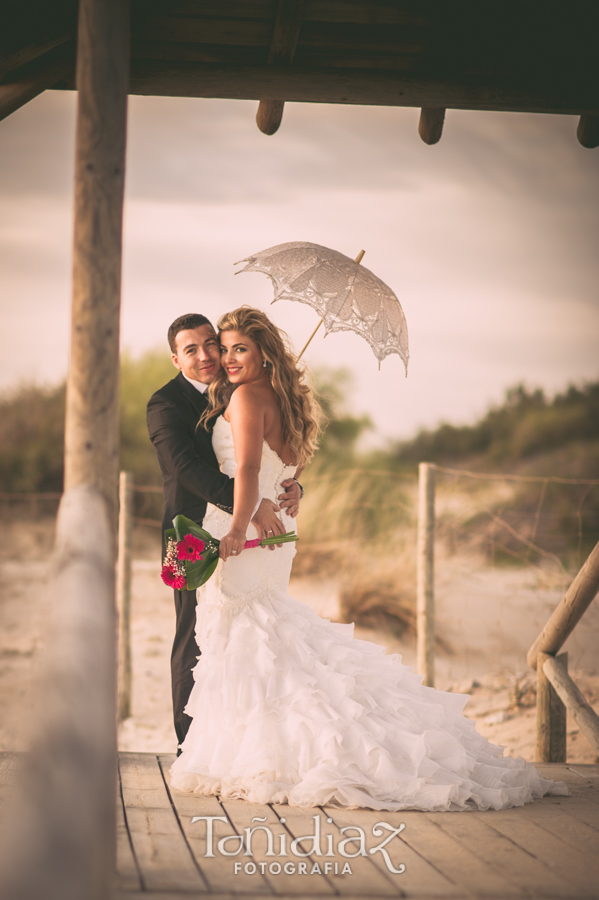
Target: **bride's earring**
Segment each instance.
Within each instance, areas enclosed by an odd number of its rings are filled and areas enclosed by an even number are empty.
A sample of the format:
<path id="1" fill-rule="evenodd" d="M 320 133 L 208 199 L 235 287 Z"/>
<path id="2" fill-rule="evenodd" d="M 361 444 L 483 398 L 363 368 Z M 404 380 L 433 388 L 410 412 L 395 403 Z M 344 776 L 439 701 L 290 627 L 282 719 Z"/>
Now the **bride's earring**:
<path id="1" fill-rule="evenodd" d="M 267 365 L 267 362 L 264 358 L 262 365 L 265 369 Z"/>

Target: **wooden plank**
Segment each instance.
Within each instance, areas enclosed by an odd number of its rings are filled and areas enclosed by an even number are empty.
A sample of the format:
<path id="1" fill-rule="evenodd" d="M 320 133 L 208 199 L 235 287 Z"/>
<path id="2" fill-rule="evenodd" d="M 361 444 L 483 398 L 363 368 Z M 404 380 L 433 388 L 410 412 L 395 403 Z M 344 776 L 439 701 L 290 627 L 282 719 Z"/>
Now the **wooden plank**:
<path id="1" fill-rule="evenodd" d="M 401 863 L 405 865 L 405 872 L 400 875 L 392 875 L 394 882 L 407 897 L 460 897 L 461 893 L 456 886 L 431 863 L 402 838 L 403 833 L 393 839 L 386 848 L 394 868 L 399 868 Z M 386 822 L 396 828 L 405 821 L 406 813 L 378 812 L 370 810 L 341 810 L 325 806 L 324 811 L 340 827 L 356 824 L 359 816 L 359 823 L 366 831 L 369 850 L 389 837 L 389 832 L 385 831 L 383 837 L 373 836 L 372 829 L 378 822 Z M 389 869 L 380 851 L 369 856 L 376 865 L 388 877 Z M 430 847 L 427 855 L 432 855 Z"/>
<path id="2" fill-rule="evenodd" d="M 423 74 L 418 77 L 400 73 L 360 69 L 327 69 L 323 67 L 281 66 L 245 66 L 174 62 L 163 60 L 132 60 L 130 92 L 139 95 L 186 96 L 257 100 L 265 96 L 291 101 L 397 106 L 434 107 L 565 114 L 599 115 L 599 86 L 585 79 L 562 81 L 548 75 L 541 85 L 523 80 L 516 88 L 498 78 L 489 77 L 486 81 L 448 76 L 443 77 Z"/>
<path id="3" fill-rule="evenodd" d="M 351 22 L 359 24 L 382 24 L 391 25 L 428 24 L 432 18 L 424 14 L 420 4 L 407 7 L 382 0 L 368 0 L 362 3 L 350 2 L 346 0 L 305 0 L 304 20 L 309 21 L 336 22 Z M 225 5 L 222 0 L 201 0 L 201 17 L 238 18 L 261 18 L 273 21 L 276 7 L 276 0 L 254 0 L 250 3 L 246 0 L 227 0 Z M 169 15 L 198 16 L 198 0 L 179 0 L 169 5 Z"/>
<path id="4" fill-rule="evenodd" d="M 572 772 L 583 777 L 587 777 L 597 779 L 599 779 L 599 764 L 581 764 L 571 763 L 566 767 Z"/>
<path id="5" fill-rule="evenodd" d="M 333 889 L 342 896 L 402 896 L 401 888 L 393 881 L 393 876 L 388 877 L 378 869 L 371 858 L 360 856 L 348 860 L 335 851 L 341 839 L 356 836 L 356 831 L 341 835 L 338 827 L 334 820 L 328 821 L 331 816 L 323 809 L 304 809 L 282 805 L 274 805 L 271 807 L 294 839 L 314 832 L 314 815 L 320 814 L 321 841 L 320 846 L 322 856 L 312 855 L 310 859 L 318 862 L 321 869 L 326 874 L 325 866 L 332 864 L 331 870 L 327 876 Z M 354 810 L 352 824 L 360 824 L 363 810 Z M 326 835 L 331 835 L 334 856 L 327 857 L 330 845 Z M 341 874 L 345 862 L 350 864 L 352 874 Z M 311 846 L 303 847 L 300 843 L 299 848 L 307 852 Z M 350 853 L 356 852 L 356 848 L 352 844 L 349 848 Z M 335 864 L 337 864 L 337 874 L 335 874 Z"/>
<path id="6" fill-rule="evenodd" d="M 294 11 L 289 16 L 290 28 L 280 28 L 273 33 L 273 22 L 241 17 L 236 19 L 162 16 L 152 18 L 133 34 L 136 41 L 149 41 L 192 42 L 217 45 L 275 47 L 272 57 L 272 63 L 288 59 L 289 53 L 278 52 L 280 47 L 291 46 L 294 52 L 299 39 L 298 49 L 318 49 L 323 53 L 341 51 L 347 54 L 354 52 L 388 53 L 424 53 L 426 49 L 423 29 L 403 26 L 396 27 L 385 25 L 348 25 L 302 22 L 302 27 L 298 29 L 297 17 Z M 300 4 L 300 0 L 285 0 L 295 6 Z"/>
<path id="7" fill-rule="evenodd" d="M 271 895 L 271 891 L 262 875 L 258 874 L 248 877 L 242 874 L 234 875 L 234 858 L 226 858 L 218 852 L 217 843 L 221 838 L 238 834 L 229 821 L 212 821 L 212 840 L 211 849 L 207 843 L 209 822 L 201 821 L 201 817 L 226 818 L 225 811 L 216 797 L 204 797 L 170 788 L 170 776 L 168 770 L 175 756 L 160 756 L 160 764 L 169 789 L 171 799 L 176 809 L 180 824 L 185 834 L 189 846 L 210 890 L 220 892 L 245 890 L 248 894 L 266 894 Z M 232 841 L 224 847 L 230 851 L 236 848 Z M 200 817 L 200 821 L 192 821 L 195 817 Z M 215 857 L 206 856 L 212 852 Z M 240 856 L 243 862 L 248 861 Z"/>
<path id="8" fill-rule="evenodd" d="M 251 66 L 262 65 L 266 62 L 267 47 L 200 43 L 152 40 L 132 42 L 131 54 L 133 59 L 165 60 Z M 411 71 L 417 63 L 417 56 L 413 53 L 378 54 L 355 51 L 350 52 L 336 51 L 315 51 L 308 48 L 299 48 L 294 58 L 296 64 L 303 67 L 344 68 L 354 69 L 359 68 L 399 71 Z"/>
<path id="9" fill-rule="evenodd" d="M 289 835 L 277 816 L 269 806 L 240 800 L 223 800 L 222 805 L 239 835 L 246 829 L 256 829 L 263 825 L 269 827 L 273 836 L 274 857 L 267 857 L 268 843 L 267 834 L 263 831 L 254 831 L 251 840 L 252 859 L 257 865 L 261 864 L 265 871 L 264 877 L 269 888 L 273 893 L 294 896 L 316 893 L 330 896 L 335 893 L 328 878 L 321 874 L 310 875 L 315 859 L 296 860 L 293 855 L 289 853 L 289 859 L 279 858 L 278 853 L 281 846 L 279 835 L 283 835 L 289 843 Z M 282 866 L 287 862 L 295 862 L 295 872 L 291 874 L 281 873 L 269 873 L 269 869 L 276 864 Z M 299 862 L 307 863 L 307 874 L 299 874 Z M 253 876 L 244 875 L 244 881 L 239 890 L 244 889 Z M 258 818 L 265 821 L 251 821 Z M 315 809 L 314 814 L 320 812 Z"/>
<path id="10" fill-rule="evenodd" d="M 523 821 L 532 821 L 556 836 L 568 844 L 589 854 L 597 854 L 599 850 L 599 835 L 597 829 L 590 826 L 580 820 L 575 811 L 566 812 L 561 804 L 550 805 L 543 801 L 540 809 L 537 803 L 529 804 L 517 812 Z M 505 811 L 498 811 L 498 816 L 502 816 Z"/>
<path id="11" fill-rule="evenodd" d="M 129 754 L 120 754 L 119 765 L 121 773 L 123 798 L 125 802 L 125 817 L 135 854 L 146 890 L 155 891 L 189 891 L 206 892 L 207 886 L 199 871 L 171 804 L 157 759 L 153 754 Z M 156 802 L 156 806 L 148 805 Z"/>
<path id="12" fill-rule="evenodd" d="M 443 813 L 424 813 L 428 818 L 495 870 L 518 891 L 531 892 L 546 899 L 555 897 L 572 898 L 572 886 L 569 880 L 562 878 L 507 837 L 492 827 L 494 811 L 483 813 L 457 813 L 450 816 Z"/>
<path id="13" fill-rule="evenodd" d="M 577 765 L 569 764 L 563 765 L 541 764 L 534 764 L 538 772 L 546 778 L 565 782 L 570 792 L 570 796 L 566 797 L 554 796 L 549 795 L 524 808 L 528 813 L 537 810 L 541 813 L 546 808 L 549 816 L 555 814 L 559 815 L 562 811 L 575 816 L 593 828 L 599 829 L 599 765 Z"/>
<path id="14" fill-rule="evenodd" d="M 344 0 L 305 0 L 304 20 L 308 21 L 337 22 L 363 24 L 400 25 L 405 26 L 412 24 L 428 25 L 431 21 L 431 17 L 426 15 L 426 7 L 420 3 L 408 5 L 369 0 L 363 3 L 349 3 Z"/>
<path id="15" fill-rule="evenodd" d="M 157 16 L 153 18 L 134 34 L 136 41 L 157 40 L 192 42 L 207 44 L 225 44 L 237 46 L 256 46 L 269 47 L 272 33 L 272 22 L 250 19 L 207 19 L 192 17 Z"/>
<path id="16" fill-rule="evenodd" d="M 133 41 L 131 48 L 132 59 L 161 60 L 240 65 L 262 65 L 266 62 L 267 48 L 263 47 L 252 47 L 221 45 L 187 42 L 159 41 Z"/>
<path id="17" fill-rule="evenodd" d="M 159 891 L 206 892 L 207 887 L 199 872 L 173 810 L 126 807 L 127 824 L 145 888 L 149 891 Z"/>
<path id="18" fill-rule="evenodd" d="M 139 872 L 133 852 L 130 837 L 125 818 L 120 783 L 117 790 L 116 805 L 116 825 L 117 847 L 116 853 L 117 859 L 116 868 L 118 889 L 125 891 L 142 890 L 143 886 L 140 879 Z"/>
<path id="19" fill-rule="evenodd" d="M 205 19 L 215 18 L 222 19 L 226 18 L 237 19 L 263 19 L 272 22 L 276 11 L 276 0 L 228 0 L 202 0 L 200 8 L 197 0 L 169 0 L 168 7 L 168 16 L 173 17 L 177 16 L 194 17 Z"/>
<path id="20" fill-rule="evenodd" d="M 195 893 L 183 892 L 160 891 L 156 892 L 146 892 L 117 890 L 116 894 L 109 899 L 112 900 L 193 900 L 197 895 Z M 240 894 L 238 893 L 227 892 L 214 895 L 216 900 L 247 900 L 254 900 L 255 895 L 249 895 L 245 893 Z M 306 897 L 305 900 L 313 900 L 313 898 Z"/>
<path id="21" fill-rule="evenodd" d="M 119 755 L 119 768 L 122 784 L 122 791 L 125 809 L 130 807 L 171 809 L 171 803 L 165 787 L 158 761 L 155 755 L 144 753 L 121 753 Z"/>
<path id="22" fill-rule="evenodd" d="M 586 853 L 580 848 L 573 846 L 535 822 L 523 819 L 519 814 L 521 809 L 501 811 L 501 814 L 485 818 L 492 828 L 505 836 L 567 881 L 593 894 L 599 882 L 599 838 L 595 843 L 594 852 Z M 480 818 L 485 813 L 474 813 L 476 818 Z"/>
<path id="23" fill-rule="evenodd" d="M 502 875 L 477 856 L 466 846 L 454 837 L 441 829 L 435 820 L 428 819 L 423 813 L 415 811 L 407 811 L 401 814 L 401 820 L 407 825 L 400 838 L 422 857 L 433 863 L 436 869 L 464 893 L 473 894 L 478 897 L 495 897 L 512 898 L 528 896 L 506 880 Z"/>

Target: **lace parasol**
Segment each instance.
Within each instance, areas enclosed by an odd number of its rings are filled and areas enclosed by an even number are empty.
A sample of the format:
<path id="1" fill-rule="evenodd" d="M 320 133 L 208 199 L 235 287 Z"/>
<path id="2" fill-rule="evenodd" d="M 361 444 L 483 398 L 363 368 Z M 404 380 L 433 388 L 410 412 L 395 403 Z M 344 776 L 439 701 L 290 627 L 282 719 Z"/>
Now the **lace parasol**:
<path id="1" fill-rule="evenodd" d="M 379 362 L 391 353 L 397 353 L 403 361 L 406 372 L 409 358 L 407 324 L 400 302 L 389 287 L 369 270 L 359 264 L 362 254 L 355 261 L 337 251 L 310 242 L 291 242 L 278 245 L 252 255 L 241 261 L 248 264 L 239 272 L 255 271 L 267 274 L 274 286 L 274 301 L 281 299 L 295 300 L 312 306 L 320 315 L 327 334 L 336 331 L 355 331 L 367 340 Z"/>

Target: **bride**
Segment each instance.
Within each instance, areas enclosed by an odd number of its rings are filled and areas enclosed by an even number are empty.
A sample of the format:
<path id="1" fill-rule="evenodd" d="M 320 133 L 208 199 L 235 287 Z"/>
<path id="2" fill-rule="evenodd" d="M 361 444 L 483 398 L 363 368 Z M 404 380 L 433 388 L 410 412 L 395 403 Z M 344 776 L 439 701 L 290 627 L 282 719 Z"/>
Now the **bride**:
<path id="1" fill-rule="evenodd" d="M 398 655 L 386 655 L 383 647 L 353 638 L 353 625 L 332 624 L 286 593 L 295 549 L 292 542 L 271 553 L 253 549 L 242 552 L 246 537 L 256 537 L 250 519 L 259 494 L 276 501 L 282 480 L 298 475 L 315 451 L 317 424 L 311 393 L 280 332 L 261 311 L 243 307 L 223 316 L 218 323 L 223 367 L 210 388 L 210 405 L 199 427 L 214 418 L 213 444 L 222 472 L 235 477 L 234 516 L 209 505 L 203 526 L 221 541 L 217 572 L 198 593 L 196 636 L 203 653 L 194 671 L 195 682 L 185 711 L 193 720 L 179 756 L 171 768 L 172 786 L 186 792 L 305 807 L 325 805 L 391 810 L 416 809 L 430 811 L 518 807 L 549 792 L 566 793 L 565 786 L 542 778 L 531 763 L 503 756 L 503 749 L 488 742 L 462 713 L 468 697 L 423 686 L 421 677 L 402 664 Z M 296 521 L 281 513 L 287 531 L 294 529 Z"/>

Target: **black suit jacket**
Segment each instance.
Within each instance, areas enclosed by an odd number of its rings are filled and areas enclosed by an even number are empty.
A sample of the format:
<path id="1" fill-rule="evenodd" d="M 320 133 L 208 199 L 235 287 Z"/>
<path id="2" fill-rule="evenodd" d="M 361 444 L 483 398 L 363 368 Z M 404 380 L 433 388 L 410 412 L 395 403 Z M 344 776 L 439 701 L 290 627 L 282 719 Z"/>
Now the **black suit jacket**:
<path id="1" fill-rule="evenodd" d="M 151 398 L 147 407 L 147 422 L 149 435 L 158 459 L 163 478 L 164 502 L 163 529 L 172 527 L 172 519 L 180 513 L 201 524 L 205 515 L 207 501 L 229 513 L 233 511 L 234 480 L 220 472 L 211 441 L 211 433 L 202 426 L 195 429 L 200 417 L 207 405 L 207 398 L 180 374 L 160 389 Z"/>

